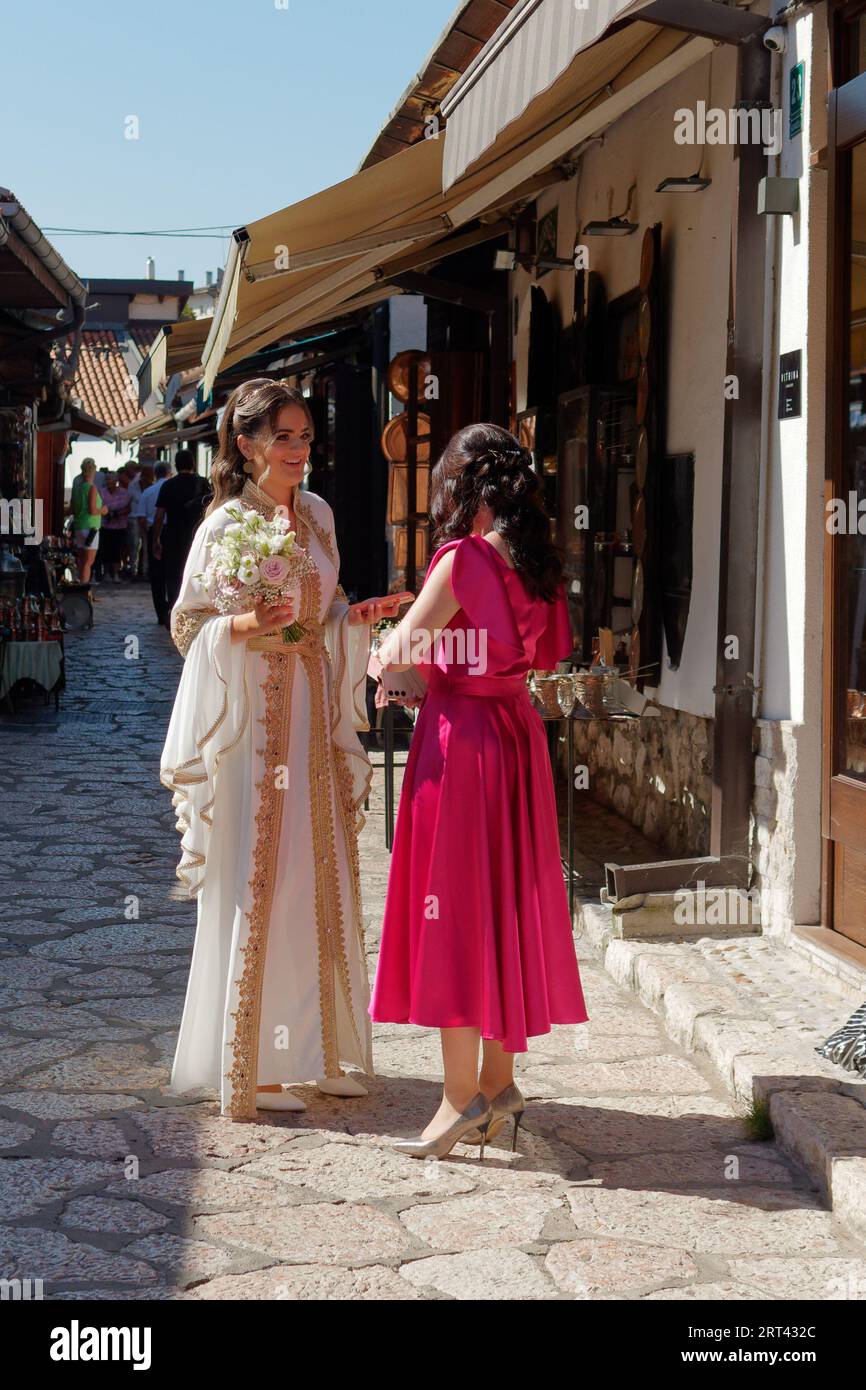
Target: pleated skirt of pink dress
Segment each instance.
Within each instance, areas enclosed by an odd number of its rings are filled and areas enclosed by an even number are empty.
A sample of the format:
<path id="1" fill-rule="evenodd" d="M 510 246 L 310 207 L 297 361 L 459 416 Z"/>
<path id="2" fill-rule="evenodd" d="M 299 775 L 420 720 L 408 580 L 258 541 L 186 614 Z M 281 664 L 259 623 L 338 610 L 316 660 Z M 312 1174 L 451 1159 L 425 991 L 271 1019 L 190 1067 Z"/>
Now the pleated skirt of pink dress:
<path id="1" fill-rule="evenodd" d="M 372 1020 L 440 1027 L 473 1027 L 511 1052 L 526 1051 L 528 1037 L 546 1034 L 554 1024 L 577 1024 L 588 1020 L 576 956 L 561 861 L 552 769 L 543 722 L 531 703 L 523 674 L 466 675 L 432 668 L 410 747 L 399 802 L 378 967 L 369 1010 Z"/>

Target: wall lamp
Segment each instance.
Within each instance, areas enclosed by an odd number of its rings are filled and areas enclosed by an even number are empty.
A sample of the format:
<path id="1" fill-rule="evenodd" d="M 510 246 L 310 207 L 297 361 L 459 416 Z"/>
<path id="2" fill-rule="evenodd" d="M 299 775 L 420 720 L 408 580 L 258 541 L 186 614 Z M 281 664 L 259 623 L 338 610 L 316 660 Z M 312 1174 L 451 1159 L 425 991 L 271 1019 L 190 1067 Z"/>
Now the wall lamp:
<path id="1" fill-rule="evenodd" d="M 628 220 L 633 195 L 636 190 L 636 183 L 629 188 L 627 204 L 623 214 L 612 216 L 605 220 L 597 220 L 588 222 L 584 229 L 584 235 L 591 236 L 624 236 L 632 234 L 639 229 L 639 224 Z"/>
<path id="2" fill-rule="evenodd" d="M 698 172 L 688 177 L 671 177 L 663 179 L 657 187 L 655 192 L 689 193 L 702 191 L 711 185 L 712 180 L 708 178 L 702 178 Z"/>

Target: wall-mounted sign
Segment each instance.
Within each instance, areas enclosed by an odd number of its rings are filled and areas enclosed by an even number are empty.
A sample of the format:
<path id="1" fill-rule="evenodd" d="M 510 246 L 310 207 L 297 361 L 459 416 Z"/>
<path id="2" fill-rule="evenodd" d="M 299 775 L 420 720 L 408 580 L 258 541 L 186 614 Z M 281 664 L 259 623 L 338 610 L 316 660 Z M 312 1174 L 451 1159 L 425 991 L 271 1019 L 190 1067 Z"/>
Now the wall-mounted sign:
<path id="1" fill-rule="evenodd" d="M 557 246 L 558 238 L 558 207 L 555 206 L 539 218 L 537 226 L 536 254 L 539 261 L 550 261 L 556 259 L 558 252 Z M 537 280 L 548 272 L 549 268 L 538 269 L 536 276 Z"/>
<path id="2" fill-rule="evenodd" d="M 779 396 L 778 419 L 784 419 L 801 416 L 802 353 L 800 349 L 780 355 L 779 370 Z"/>
<path id="3" fill-rule="evenodd" d="M 805 63 L 801 61 L 792 68 L 789 75 L 789 139 L 801 133 L 802 129 L 805 80 Z"/>

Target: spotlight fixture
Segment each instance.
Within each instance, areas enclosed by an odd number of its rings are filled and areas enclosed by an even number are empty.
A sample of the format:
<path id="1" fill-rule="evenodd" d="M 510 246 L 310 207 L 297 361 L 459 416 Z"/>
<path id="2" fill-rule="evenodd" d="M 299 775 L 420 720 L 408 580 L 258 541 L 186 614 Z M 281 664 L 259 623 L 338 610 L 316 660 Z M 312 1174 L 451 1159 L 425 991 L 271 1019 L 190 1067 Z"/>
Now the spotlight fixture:
<path id="1" fill-rule="evenodd" d="M 712 180 L 708 178 L 702 178 L 698 172 L 688 177 L 671 177 L 663 179 L 657 187 L 655 192 L 689 193 L 700 192 L 710 186 Z"/>
<path id="2" fill-rule="evenodd" d="M 639 224 L 628 221 L 628 216 L 631 209 L 633 195 L 636 191 L 636 184 L 632 183 L 628 191 L 627 204 L 622 214 L 612 216 L 605 220 L 590 221 L 584 228 L 584 235 L 599 236 L 623 236 L 630 235 L 638 230 Z"/>
<path id="3" fill-rule="evenodd" d="M 592 221 L 586 224 L 583 235 L 594 236 L 627 236 L 638 230 L 639 224 L 630 222 L 624 217 L 620 216 L 615 216 L 603 221 Z"/>
<path id="4" fill-rule="evenodd" d="M 495 251 L 494 258 L 493 269 L 501 271 L 511 271 L 515 269 L 516 263 L 516 252 L 512 249 L 500 249 Z"/>

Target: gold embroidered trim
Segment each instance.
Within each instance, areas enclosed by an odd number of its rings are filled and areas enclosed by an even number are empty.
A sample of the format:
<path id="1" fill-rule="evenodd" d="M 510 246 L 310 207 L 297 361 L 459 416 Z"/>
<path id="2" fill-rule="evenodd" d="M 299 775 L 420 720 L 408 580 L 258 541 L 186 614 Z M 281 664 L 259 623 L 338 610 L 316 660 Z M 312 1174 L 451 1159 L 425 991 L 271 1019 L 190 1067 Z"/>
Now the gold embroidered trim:
<path id="1" fill-rule="evenodd" d="M 252 481 L 248 479 L 237 499 L 247 506 L 258 512 L 269 520 L 273 518 L 278 506 L 275 500 L 255 485 Z"/>
<path id="2" fill-rule="evenodd" d="M 230 1084 L 229 1113 L 233 1119 L 255 1119 L 261 1001 L 269 922 L 271 915 L 282 819 L 283 797 L 276 784 L 276 770 L 284 758 L 289 732 L 294 662 L 279 665 L 269 653 L 264 656 L 269 669 L 263 687 L 265 703 L 266 735 L 263 775 L 259 785 L 260 801 L 255 820 L 255 844 L 252 876 L 249 882 L 253 900 L 247 916 L 248 928 L 247 943 L 239 949 L 244 961 L 241 976 L 235 983 L 238 989 L 238 1005 L 231 1015 L 235 1022 L 232 1050 L 233 1062 L 227 1077 Z"/>
<path id="3" fill-rule="evenodd" d="M 203 625 L 213 616 L 218 616 L 218 610 L 212 606 L 199 609 L 185 609 L 171 615 L 171 624 L 170 628 L 172 639 L 181 654 L 185 659 L 194 640 Z"/>
<path id="4" fill-rule="evenodd" d="M 309 770 L 315 875 L 315 892 L 318 942 L 322 1043 L 326 1077 L 339 1074 L 334 982 L 335 972 L 340 984 L 360 1056 L 366 1056 L 366 1050 L 358 1032 L 346 954 L 332 803 L 332 788 L 337 792 L 331 734 L 326 722 L 323 668 L 320 657 L 302 654 L 312 699 L 309 747 Z"/>
<path id="5" fill-rule="evenodd" d="M 332 537 L 322 526 L 313 515 L 304 502 L 302 510 L 298 506 L 298 499 L 304 495 L 300 494 L 296 498 L 295 511 L 299 517 L 303 514 L 306 525 L 315 535 L 335 569 L 338 569 L 338 561 L 336 551 Z"/>
<path id="6" fill-rule="evenodd" d="M 366 964 L 366 949 L 360 884 L 359 855 L 352 790 L 352 777 L 347 753 L 334 743 L 334 749 L 338 796 L 337 801 L 349 865 L 355 919 L 362 960 Z"/>

